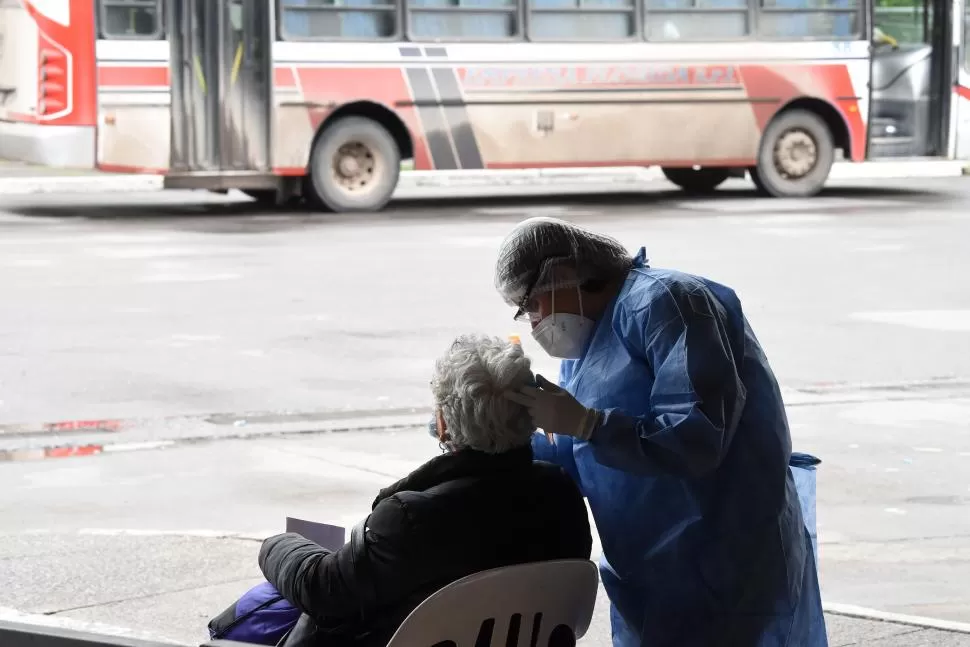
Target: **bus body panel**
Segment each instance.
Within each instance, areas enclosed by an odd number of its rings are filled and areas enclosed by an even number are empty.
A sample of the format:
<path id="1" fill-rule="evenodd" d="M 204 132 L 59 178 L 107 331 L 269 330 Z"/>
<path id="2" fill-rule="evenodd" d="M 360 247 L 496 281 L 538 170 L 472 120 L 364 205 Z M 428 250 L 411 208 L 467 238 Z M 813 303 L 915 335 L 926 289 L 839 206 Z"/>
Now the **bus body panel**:
<path id="1" fill-rule="evenodd" d="M 93 0 L 36 4 L 25 0 L 18 2 L 3 0 L 0 4 L 0 138 L 0 157 L 56 166 L 90 168 L 95 165 L 96 91 L 90 80 L 95 75 Z"/>
<path id="2" fill-rule="evenodd" d="M 837 110 L 850 135 L 852 160 L 864 160 L 867 103 L 865 43 L 779 43 L 703 45 L 507 45 L 489 48 L 473 45 L 422 48 L 436 56 L 404 56 L 400 44 L 329 44 L 275 42 L 273 167 L 280 174 L 293 175 L 305 173 L 314 136 L 321 124 L 337 109 L 356 102 L 371 102 L 388 108 L 405 124 L 414 145 L 414 169 L 506 169 L 576 166 L 752 166 L 755 162 L 760 133 L 777 111 L 795 99 L 821 99 Z M 99 94 L 103 126 L 98 143 L 102 169 L 165 172 L 168 158 L 168 56 L 163 42 L 99 42 Z"/>
<path id="3" fill-rule="evenodd" d="M 97 42 L 99 121 L 101 125 L 98 132 L 98 167 L 105 171 L 143 173 L 164 173 L 169 167 L 171 141 L 169 59 L 169 44 L 165 41 L 137 41 L 103 40 Z"/>

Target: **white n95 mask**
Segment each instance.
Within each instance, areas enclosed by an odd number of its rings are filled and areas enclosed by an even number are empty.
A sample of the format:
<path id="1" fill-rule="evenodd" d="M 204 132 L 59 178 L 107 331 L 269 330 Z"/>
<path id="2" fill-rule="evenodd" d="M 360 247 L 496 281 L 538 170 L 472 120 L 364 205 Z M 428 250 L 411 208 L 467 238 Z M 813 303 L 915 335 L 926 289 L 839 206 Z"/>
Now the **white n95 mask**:
<path id="1" fill-rule="evenodd" d="M 552 357 L 563 359 L 580 359 L 593 330 L 595 322 L 581 315 L 568 313 L 556 313 L 543 318 L 532 332 L 533 337 L 540 346 Z"/>

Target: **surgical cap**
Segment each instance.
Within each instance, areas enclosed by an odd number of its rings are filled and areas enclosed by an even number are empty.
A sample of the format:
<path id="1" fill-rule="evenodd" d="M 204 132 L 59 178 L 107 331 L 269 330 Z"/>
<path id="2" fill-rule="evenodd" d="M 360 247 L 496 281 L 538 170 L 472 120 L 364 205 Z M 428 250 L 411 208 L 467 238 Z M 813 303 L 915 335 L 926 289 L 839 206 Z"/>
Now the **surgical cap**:
<path id="1" fill-rule="evenodd" d="M 495 272 L 495 287 L 509 305 L 522 308 L 531 297 L 560 288 L 585 284 L 590 281 L 609 279 L 625 274 L 632 266 L 632 256 L 619 242 L 609 237 L 597 234 L 561 220 L 550 218 L 532 218 L 517 225 L 502 243 L 498 256 Z"/>

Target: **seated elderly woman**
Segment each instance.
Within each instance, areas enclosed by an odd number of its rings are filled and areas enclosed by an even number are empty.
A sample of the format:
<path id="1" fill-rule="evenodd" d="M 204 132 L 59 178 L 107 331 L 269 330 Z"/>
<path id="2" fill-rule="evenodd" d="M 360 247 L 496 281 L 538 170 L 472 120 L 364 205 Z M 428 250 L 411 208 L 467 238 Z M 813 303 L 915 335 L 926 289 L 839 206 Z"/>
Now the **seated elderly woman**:
<path id="1" fill-rule="evenodd" d="M 528 562 L 573 558 L 588 559 L 591 551 L 591 533 L 584 501 L 572 479 L 558 466 L 532 460 L 531 439 L 535 429 L 525 408 L 504 397 L 534 381 L 529 361 L 519 346 L 498 339 L 472 336 L 459 338 L 437 362 L 432 387 L 436 409 L 431 429 L 445 452 L 379 493 L 367 522 L 363 541 L 356 549 L 352 541 L 333 553 L 295 534 L 284 534 L 265 540 L 258 560 L 263 573 L 282 595 L 304 614 L 284 643 L 285 647 L 329 647 L 337 645 L 383 647 L 409 613 L 433 592 L 465 576 L 488 569 Z"/>

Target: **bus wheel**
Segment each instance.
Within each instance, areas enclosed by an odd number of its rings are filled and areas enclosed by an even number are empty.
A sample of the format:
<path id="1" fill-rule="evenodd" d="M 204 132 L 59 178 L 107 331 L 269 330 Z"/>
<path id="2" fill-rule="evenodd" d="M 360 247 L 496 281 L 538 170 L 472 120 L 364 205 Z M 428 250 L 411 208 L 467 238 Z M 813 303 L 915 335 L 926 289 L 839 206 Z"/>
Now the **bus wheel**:
<path id="1" fill-rule="evenodd" d="M 307 197 L 312 204 L 334 212 L 379 211 L 389 201 L 398 181 L 401 159 L 397 144 L 389 132 L 375 121 L 360 117 L 344 117 L 328 126 L 317 139 L 313 147 L 307 184 Z"/>
<path id="2" fill-rule="evenodd" d="M 671 182 L 689 194 L 694 195 L 710 194 L 729 177 L 729 169 L 716 167 L 686 168 L 661 167 L 661 169 L 665 177 Z"/>
<path id="3" fill-rule="evenodd" d="M 763 133 L 758 157 L 757 172 L 752 174 L 752 178 L 759 189 L 774 197 L 810 197 L 821 191 L 827 179 L 834 160 L 834 144 L 832 135 L 826 123 L 815 113 L 803 110 L 792 110 L 781 113 L 773 119 Z"/>

